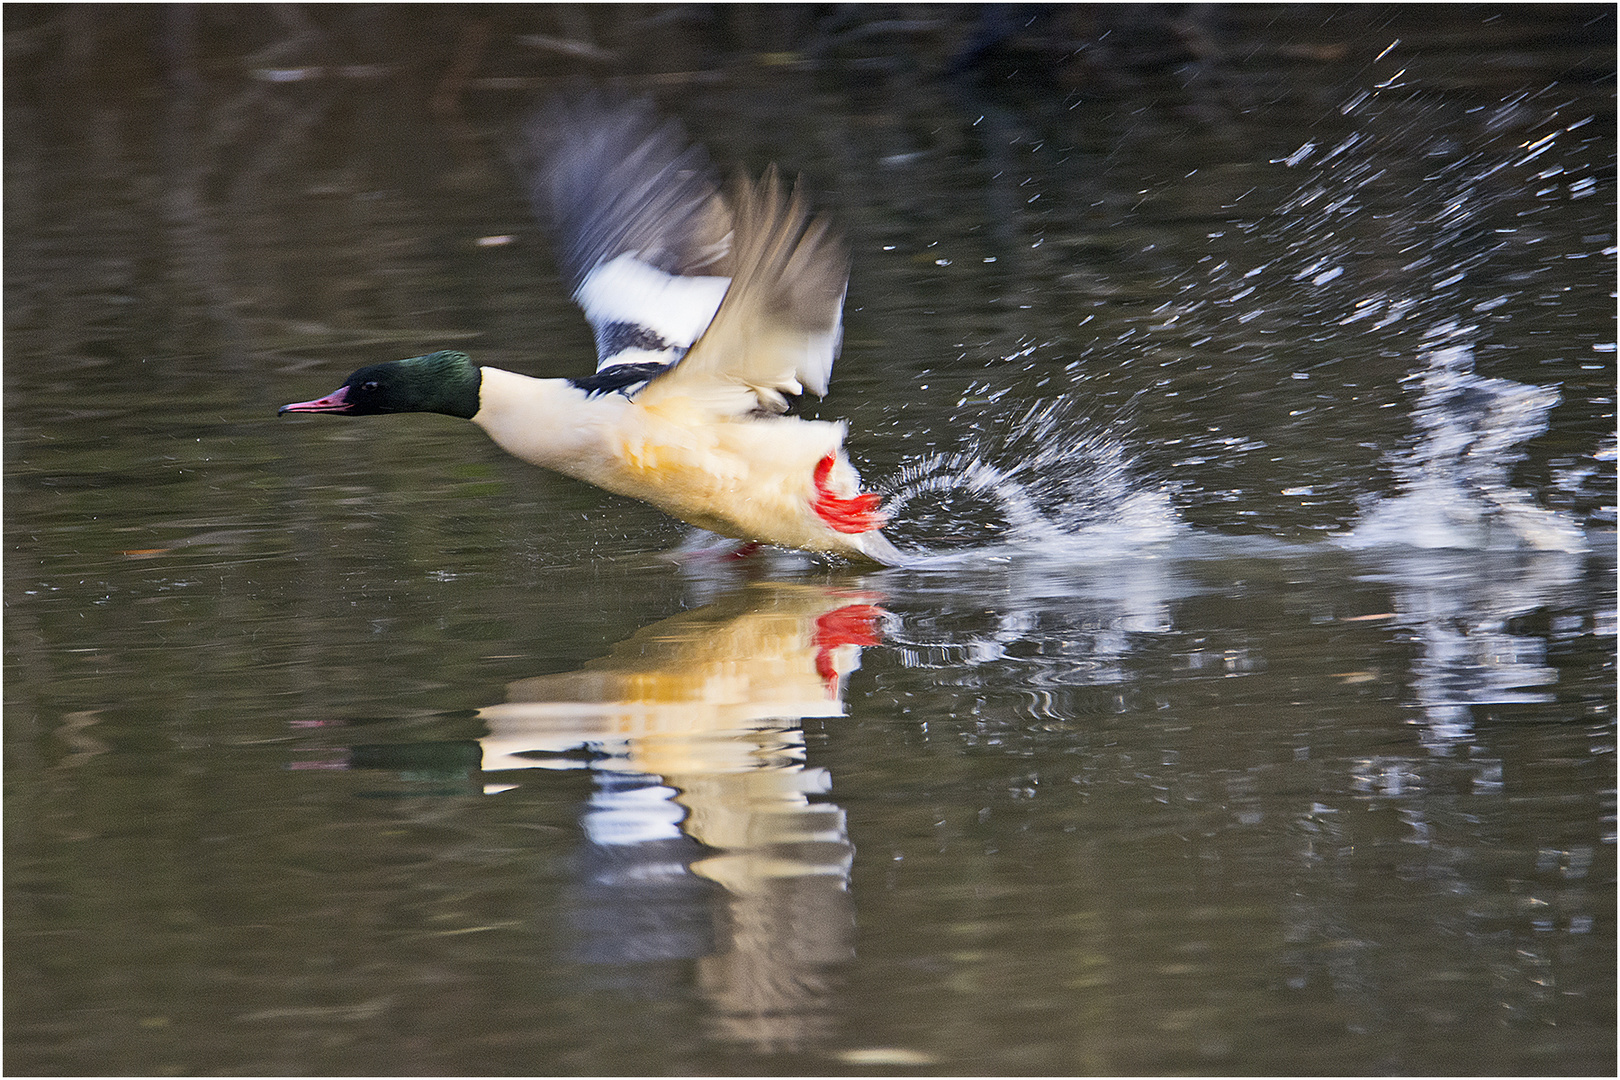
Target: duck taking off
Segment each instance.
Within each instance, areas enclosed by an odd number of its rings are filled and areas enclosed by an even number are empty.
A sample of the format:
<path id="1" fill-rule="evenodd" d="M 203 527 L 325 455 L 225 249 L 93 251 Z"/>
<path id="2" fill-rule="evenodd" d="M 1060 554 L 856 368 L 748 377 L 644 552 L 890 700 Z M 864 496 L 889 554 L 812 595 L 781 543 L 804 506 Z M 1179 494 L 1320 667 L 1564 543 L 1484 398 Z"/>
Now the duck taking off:
<path id="1" fill-rule="evenodd" d="M 283 406 L 279 412 L 365 415 L 425 410 L 470 419 L 513 456 L 656 506 L 675 517 L 727 537 L 892 564 L 902 557 L 880 531 L 886 520 L 878 495 L 864 492 L 843 448 L 846 424 L 786 417 L 789 399 L 809 390 L 823 397 L 841 340 L 841 312 L 848 273 L 848 252 L 823 217 L 811 218 L 798 191 L 786 192 L 773 165 L 757 183 L 743 176 L 722 193 L 705 156 L 673 122 L 661 125 L 647 105 L 610 105 L 590 98 L 551 105 L 529 120 L 524 151 L 534 209 L 553 229 L 560 262 L 594 331 L 598 355 L 596 374 L 576 379 L 538 379 L 475 363 L 464 353 L 446 351 L 360 368 L 333 394 Z"/>

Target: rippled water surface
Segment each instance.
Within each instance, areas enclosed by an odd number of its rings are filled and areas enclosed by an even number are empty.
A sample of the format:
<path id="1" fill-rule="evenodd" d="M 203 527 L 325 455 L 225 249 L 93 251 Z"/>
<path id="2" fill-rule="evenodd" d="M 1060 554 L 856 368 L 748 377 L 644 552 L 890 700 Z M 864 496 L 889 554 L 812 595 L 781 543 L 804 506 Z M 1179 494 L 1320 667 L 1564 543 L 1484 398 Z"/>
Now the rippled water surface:
<path id="1" fill-rule="evenodd" d="M 1610 1073 L 1615 1063 L 1614 10 L 1381 8 L 914 10 L 883 20 L 805 9 L 707 9 L 105 8 L 8 8 L 5 116 L 5 874 L 7 1071 L 28 1074 L 589 1074 Z M 853 254 L 844 350 L 819 416 L 849 419 L 851 456 L 891 504 L 910 565 L 876 573 L 774 551 L 740 561 L 668 556 L 685 531 L 654 510 L 507 459 L 470 426 L 442 416 L 275 418 L 275 405 L 324 393 L 360 364 L 452 347 L 533 375 L 584 374 L 592 347 L 505 162 L 512 126 L 535 96 L 567 86 L 590 64 L 679 117 L 725 167 L 781 162 L 846 229 Z"/>

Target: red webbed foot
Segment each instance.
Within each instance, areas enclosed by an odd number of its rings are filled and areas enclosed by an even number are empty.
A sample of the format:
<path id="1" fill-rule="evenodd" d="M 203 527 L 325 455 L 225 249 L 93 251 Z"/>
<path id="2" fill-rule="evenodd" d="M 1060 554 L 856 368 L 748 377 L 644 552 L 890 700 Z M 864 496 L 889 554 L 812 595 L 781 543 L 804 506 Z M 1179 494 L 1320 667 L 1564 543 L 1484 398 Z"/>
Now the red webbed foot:
<path id="1" fill-rule="evenodd" d="M 826 481 L 836 462 L 836 456 L 829 454 L 819 461 L 813 474 L 817 495 L 812 508 L 835 531 L 848 534 L 863 533 L 881 528 L 888 520 L 888 515 L 882 512 L 880 495 L 869 493 L 843 499 L 828 487 Z"/>

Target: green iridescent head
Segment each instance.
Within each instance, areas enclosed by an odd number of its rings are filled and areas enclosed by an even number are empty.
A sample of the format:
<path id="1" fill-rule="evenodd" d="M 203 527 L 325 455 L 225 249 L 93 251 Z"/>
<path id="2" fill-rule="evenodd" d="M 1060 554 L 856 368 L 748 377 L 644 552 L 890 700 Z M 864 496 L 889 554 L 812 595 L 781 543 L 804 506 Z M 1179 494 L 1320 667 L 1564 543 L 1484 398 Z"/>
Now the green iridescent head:
<path id="1" fill-rule="evenodd" d="M 481 370 L 464 352 L 444 351 L 364 367 L 352 373 L 339 389 L 320 399 L 281 406 L 277 413 L 327 413 L 355 416 L 408 412 L 435 412 L 470 420 L 480 409 Z"/>

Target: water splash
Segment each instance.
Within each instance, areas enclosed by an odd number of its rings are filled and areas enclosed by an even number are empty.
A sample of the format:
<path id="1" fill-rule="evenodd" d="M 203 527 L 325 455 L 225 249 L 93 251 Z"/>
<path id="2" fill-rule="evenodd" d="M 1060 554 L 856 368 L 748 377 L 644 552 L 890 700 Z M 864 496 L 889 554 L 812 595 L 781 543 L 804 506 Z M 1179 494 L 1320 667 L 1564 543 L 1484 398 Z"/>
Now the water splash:
<path id="1" fill-rule="evenodd" d="M 1476 375 L 1472 349 L 1458 340 L 1468 331 L 1447 324 L 1433 333 L 1438 342 L 1423 354 L 1424 367 L 1413 376 L 1422 390 L 1413 415 L 1419 434 L 1415 445 L 1391 458 L 1399 489 L 1395 495 L 1369 505 L 1351 531 L 1334 538 L 1349 549 L 1398 544 L 1413 547 L 1580 552 L 1588 549 L 1581 528 L 1566 515 L 1536 505 L 1528 493 L 1511 485 L 1511 468 L 1526 456 L 1520 446 L 1547 429 L 1549 412 L 1561 400 L 1557 389 Z"/>
<path id="2" fill-rule="evenodd" d="M 983 436 L 955 451 L 930 454 L 907 464 L 884 487 L 886 508 L 894 516 L 885 533 L 920 559 L 946 559 L 955 554 L 1037 553 L 1062 557 L 1109 555 L 1171 538 L 1183 528 L 1165 486 L 1142 481 L 1124 442 L 1109 425 L 1093 426 L 1089 418 L 1075 416 L 1070 398 L 1036 403 L 998 435 Z"/>

